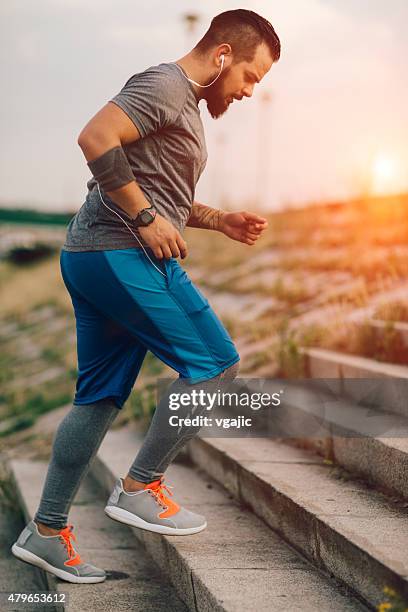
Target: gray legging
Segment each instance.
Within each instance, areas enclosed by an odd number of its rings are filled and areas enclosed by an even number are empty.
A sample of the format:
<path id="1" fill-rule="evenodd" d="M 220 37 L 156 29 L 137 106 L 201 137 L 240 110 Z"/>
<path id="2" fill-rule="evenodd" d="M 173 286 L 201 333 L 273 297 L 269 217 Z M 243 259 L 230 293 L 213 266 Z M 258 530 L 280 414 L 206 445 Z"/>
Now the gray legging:
<path id="1" fill-rule="evenodd" d="M 111 398 L 106 398 L 92 404 L 84 405 L 74 405 L 58 426 L 54 437 L 51 457 L 39 507 L 34 517 L 35 520 L 56 529 L 63 529 L 67 524 L 69 509 L 82 481 L 108 430 L 120 410 Z M 159 479 L 185 443 L 196 435 L 200 428 L 191 426 L 177 429 L 168 425 L 168 409 L 169 393 L 188 392 L 194 385 L 185 386 L 182 379 L 178 378 L 169 387 L 156 408 L 143 444 L 128 472 L 129 476 L 139 481 L 147 483 Z M 198 388 L 208 391 L 224 381 L 232 381 L 237 375 L 239 368 L 239 361 L 218 375 L 199 384 Z M 178 409 L 177 417 L 197 416 L 203 412 L 205 408 L 195 412 L 188 407 Z"/>

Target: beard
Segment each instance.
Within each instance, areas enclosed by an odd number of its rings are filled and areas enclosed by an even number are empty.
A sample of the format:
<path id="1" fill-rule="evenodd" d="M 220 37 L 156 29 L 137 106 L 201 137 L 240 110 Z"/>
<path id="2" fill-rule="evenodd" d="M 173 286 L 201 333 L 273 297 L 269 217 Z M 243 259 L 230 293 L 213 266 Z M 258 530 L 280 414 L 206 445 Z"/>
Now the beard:
<path id="1" fill-rule="evenodd" d="M 224 82 L 230 70 L 230 67 L 226 67 L 223 71 L 215 83 L 206 90 L 204 97 L 207 103 L 207 109 L 213 119 L 216 119 L 220 117 L 228 110 L 229 104 L 226 100 L 226 97 L 223 91 Z"/>

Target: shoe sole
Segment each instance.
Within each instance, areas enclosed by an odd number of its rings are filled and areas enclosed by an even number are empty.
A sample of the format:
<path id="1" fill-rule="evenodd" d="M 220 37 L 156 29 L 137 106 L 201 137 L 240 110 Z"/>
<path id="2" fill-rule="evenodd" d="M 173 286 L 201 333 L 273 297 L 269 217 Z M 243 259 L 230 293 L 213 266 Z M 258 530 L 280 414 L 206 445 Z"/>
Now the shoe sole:
<path id="1" fill-rule="evenodd" d="M 33 553 L 14 544 L 12 545 L 11 550 L 14 555 L 21 560 L 38 567 L 68 582 L 75 583 L 97 583 L 105 580 L 106 576 L 101 577 L 101 576 L 96 577 L 88 576 L 80 577 L 82 576 L 75 576 L 61 569 L 55 567 Z"/>
<path id="2" fill-rule="evenodd" d="M 105 513 L 114 520 L 135 527 L 165 535 L 190 535 L 203 531 L 207 526 L 207 521 L 202 526 L 187 528 L 173 528 L 157 524 L 149 523 L 131 512 L 115 506 L 105 506 Z"/>

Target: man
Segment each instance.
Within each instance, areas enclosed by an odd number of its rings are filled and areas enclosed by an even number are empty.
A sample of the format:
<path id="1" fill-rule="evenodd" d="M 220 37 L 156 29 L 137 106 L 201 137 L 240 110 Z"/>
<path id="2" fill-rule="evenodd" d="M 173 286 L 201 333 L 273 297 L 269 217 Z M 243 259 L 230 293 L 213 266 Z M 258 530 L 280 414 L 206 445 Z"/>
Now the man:
<path id="1" fill-rule="evenodd" d="M 252 212 L 224 212 L 194 201 L 195 186 L 206 164 L 207 155 L 199 105 L 201 99 L 206 100 L 208 111 L 215 120 L 223 115 L 233 101 L 252 96 L 253 90 L 280 57 L 280 41 L 271 24 L 251 10 L 229 10 L 215 17 L 205 35 L 189 53 L 175 62 L 159 64 L 132 76 L 117 95 L 104 106 L 81 131 L 78 141 L 94 177 L 88 183 L 88 198 L 68 226 L 66 241 L 61 251 L 61 272 L 74 306 L 77 327 L 78 377 L 73 407 L 60 424 L 55 435 L 51 460 L 38 511 L 11 549 L 16 556 L 73 583 L 101 582 L 107 577 L 104 570 L 83 562 L 72 544 L 72 525 L 67 525 L 68 511 L 80 484 L 109 427 L 129 395 L 148 349 L 180 375 L 171 387 L 172 391 L 183 383 L 214 385 L 225 379 L 234 380 L 238 371 L 239 356 L 230 336 L 201 292 L 196 288 L 176 259 L 187 257 L 187 245 L 181 234 L 185 226 L 214 230 L 252 246 L 266 228 L 267 220 Z M 168 402 L 165 397 L 157 406 L 142 447 L 125 477 L 119 478 L 104 510 L 112 518 L 130 525 L 164 534 L 189 535 L 205 529 L 205 517 L 182 508 L 165 494 L 170 491 L 163 483 L 164 472 L 186 441 L 197 433 L 198 428 L 168 428 Z"/>

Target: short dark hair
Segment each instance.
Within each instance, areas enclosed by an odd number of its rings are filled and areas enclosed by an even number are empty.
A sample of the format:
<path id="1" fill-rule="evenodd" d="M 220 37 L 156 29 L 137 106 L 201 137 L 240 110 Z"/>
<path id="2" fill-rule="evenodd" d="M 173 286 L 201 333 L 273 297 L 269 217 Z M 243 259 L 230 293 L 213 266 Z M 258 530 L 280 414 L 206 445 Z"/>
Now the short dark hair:
<path id="1" fill-rule="evenodd" d="M 201 55 L 203 55 L 211 50 L 215 46 L 225 43 L 230 43 L 234 57 L 234 62 L 247 61 L 252 61 L 254 57 L 258 45 L 264 42 L 268 45 L 270 52 L 274 62 L 278 61 L 280 56 L 281 47 L 279 38 L 270 22 L 258 14 L 253 11 L 245 9 L 236 9 L 223 12 L 213 18 L 209 28 L 202 38 L 194 48 Z"/>

